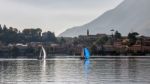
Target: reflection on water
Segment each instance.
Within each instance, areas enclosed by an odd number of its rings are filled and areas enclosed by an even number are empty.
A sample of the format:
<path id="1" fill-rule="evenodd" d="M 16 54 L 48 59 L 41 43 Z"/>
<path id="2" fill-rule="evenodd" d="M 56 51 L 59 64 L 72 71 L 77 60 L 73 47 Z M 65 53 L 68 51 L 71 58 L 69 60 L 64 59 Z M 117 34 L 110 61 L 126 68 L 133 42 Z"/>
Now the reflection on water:
<path id="1" fill-rule="evenodd" d="M 41 60 L 42 64 L 41 63 L 42 67 L 42 71 L 44 71 L 45 73 L 46 67 L 46 60 Z"/>
<path id="2" fill-rule="evenodd" d="M 46 71 L 46 60 L 41 60 L 41 63 L 43 63 L 39 65 L 43 65 L 40 67 L 42 67 L 41 72 L 41 80 L 44 81 L 45 81 Z"/>
<path id="3" fill-rule="evenodd" d="M 89 76 L 90 70 L 90 61 L 91 60 L 87 59 L 85 60 L 84 61 L 84 70 L 85 80 L 86 84 L 89 84 L 89 79 L 88 79 L 90 75 Z"/>
<path id="4" fill-rule="evenodd" d="M 87 75 L 89 73 L 90 61 L 90 60 L 86 59 L 88 60 L 84 60 L 84 70 Z"/>
<path id="5" fill-rule="evenodd" d="M 67 60 L 63 59 L 39 61 L 40 60 L 1 60 L 0 63 L 0 84 L 49 84 L 149 84 L 150 82 L 150 59 L 141 59 L 133 58 L 131 59 L 113 59 L 105 60 L 107 59 L 87 60 L 79 60 L 75 59 Z"/>

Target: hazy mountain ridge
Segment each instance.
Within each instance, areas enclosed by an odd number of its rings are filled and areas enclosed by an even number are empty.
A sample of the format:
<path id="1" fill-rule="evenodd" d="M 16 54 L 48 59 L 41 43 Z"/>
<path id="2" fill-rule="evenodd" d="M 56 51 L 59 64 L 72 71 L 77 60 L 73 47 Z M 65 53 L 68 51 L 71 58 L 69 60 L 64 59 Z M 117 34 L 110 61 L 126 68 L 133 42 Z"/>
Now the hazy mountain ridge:
<path id="1" fill-rule="evenodd" d="M 59 35 L 59 36 L 70 37 L 81 35 L 82 35 L 86 34 L 86 30 L 88 29 L 90 30 L 90 34 L 104 33 L 108 33 L 109 34 L 111 29 L 114 29 L 119 31 L 125 35 L 132 30 L 132 31 L 136 31 L 142 34 L 146 35 L 150 35 L 150 9 L 149 11 L 150 5 L 150 0 L 126 0 L 123 2 L 118 6 L 114 9 L 106 12 L 102 15 L 96 19 L 87 24 L 86 24 L 82 26 L 72 28 L 67 30 Z"/>

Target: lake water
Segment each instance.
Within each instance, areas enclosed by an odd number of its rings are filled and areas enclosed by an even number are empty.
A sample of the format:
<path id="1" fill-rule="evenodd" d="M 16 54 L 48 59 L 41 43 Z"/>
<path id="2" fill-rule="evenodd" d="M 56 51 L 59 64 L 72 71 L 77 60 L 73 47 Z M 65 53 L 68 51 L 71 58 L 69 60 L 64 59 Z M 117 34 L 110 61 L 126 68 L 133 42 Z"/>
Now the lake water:
<path id="1" fill-rule="evenodd" d="M 79 59 L 72 59 L 74 58 L 68 59 L 61 59 L 57 58 L 55 59 L 49 59 L 45 61 L 41 61 L 33 59 L 20 59 L 16 60 L 12 59 L 6 60 L 8 59 L 0 59 L 0 84 L 150 84 L 150 58 L 145 58 L 139 59 L 141 58 L 119 59 L 105 59 L 100 58 L 88 60 L 84 61 Z"/>

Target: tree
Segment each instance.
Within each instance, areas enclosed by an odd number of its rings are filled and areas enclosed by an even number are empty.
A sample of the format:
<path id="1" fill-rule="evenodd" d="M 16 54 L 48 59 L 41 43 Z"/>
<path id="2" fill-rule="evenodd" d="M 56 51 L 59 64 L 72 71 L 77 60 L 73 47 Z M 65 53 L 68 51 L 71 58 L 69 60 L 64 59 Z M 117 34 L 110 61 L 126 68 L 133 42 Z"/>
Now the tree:
<path id="1" fill-rule="evenodd" d="M 108 41 L 108 37 L 107 36 L 103 36 L 105 37 L 99 38 L 96 42 L 96 44 L 101 47 L 101 50 L 100 50 L 103 55 L 104 51 L 104 44 Z"/>
<path id="2" fill-rule="evenodd" d="M 42 36 L 43 42 L 56 42 L 57 40 L 54 33 L 49 31 L 42 34 Z"/>
<path id="3" fill-rule="evenodd" d="M 41 34 L 42 30 L 40 28 L 34 29 L 30 28 L 32 29 L 24 29 L 22 32 L 25 38 L 25 41 L 28 42 L 37 42 L 41 41 Z"/>
<path id="4" fill-rule="evenodd" d="M 3 31 L 6 32 L 8 31 L 8 27 L 7 29 L 6 25 L 3 26 Z"/>
<path id="5" fill-rule="evenodd" d="M 0 33 L 1 33 L 3 29 L 2 28 L 0 23 Z"/>
<path id="6" fill-rule="evenodd" d="M 93 44 L 90 49 L 91 53 L 93 54 L 97 54 L 97 46 L 94 44 Z"/>
<path id="7" fill-rule="evenodd" d="M 17 33 L 18 33 L 18 29 L 17 28 L 13 28 L 13 31 Z"/>
<path id="8" fill-rule="evenodd" d="M 66 43 L 66 39 L 65 41 L 64 37 L 61 37 L 60 39 L 60 43 L 61 45 Z"/>
<path id="9" fill-rule="evenodd" d="M 13 28 L 11 27 L 8 29 L 5 24 L 3 27 L 3 31 L 1 33 L 1 38 L 2 42 L 7 43 L 5 44 L 12 43 L 17 39 L 17 33 L 13 31 Z"/>
<path id="10" fill-rule="evenodd" d="M 106 36 L 99 38 L 96 42 L 97 45 L 103 45 L 108 41 L 108 37 Z"/>
<path id="11" fill-rule="evenodd" d="M 115 38 L 116 40 L 121 38 L 122 37 L 121 33 L 120 33 L 117 31 L 116 30 L 114 37 L 115 35 Z"/>
<path id="12" fill-rule="evenodd" d="M 134 33 L 129 33 L 128 36 L 129 42 L 128 46 L 131 46 L 135 44 L 137 40 L 137 36 L 140 34 L 136 32 L 132 32 Z"/>
<path id="13" fill-rule="evenodd" d="M 6 24 L 5 26 L 4 24 L 3 29 L 0 24 L 0 41 L 6 44 L 13 43 L 21 43 L 36 42 L 41 42 L 43 41 L 42 38 L 42 34 L 41 36 L 42 31 L 43 30 L 39 28 L 35 29 L 33 28 L 29 29 L 25 29 L 21 32 L 17 30 L 19 29 L 11 27 L 7 28 Z M 46 42 L 57 42 L 57 40 L 54 33 L 49 31 L 47 32 L 46 33 L 46 37 L 44 41 L 45 41 Z"/>

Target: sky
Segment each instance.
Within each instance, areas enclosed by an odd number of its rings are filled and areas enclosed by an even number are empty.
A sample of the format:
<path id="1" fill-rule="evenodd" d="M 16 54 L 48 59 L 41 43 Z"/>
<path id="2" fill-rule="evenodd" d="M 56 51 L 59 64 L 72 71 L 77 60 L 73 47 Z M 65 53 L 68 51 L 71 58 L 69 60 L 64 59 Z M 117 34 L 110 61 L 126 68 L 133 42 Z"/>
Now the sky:
<path id="1" fill-rule="evenodd" d="M 0 24 L 2 25 L 6 24 L 8 27 L 10 26 L 20 29 L 18 30 L 22 30 L 26 28 L 40 28 L 44 31 L 50 31 L 55 32 L 56 35 L 58 35 L 67 29 L 76 26 L 80 26 L 89 22 L 100 16 L 100 15 L 109 10 L 114 8 L 122 2 L 124 0 L 0 0 Z"/>

